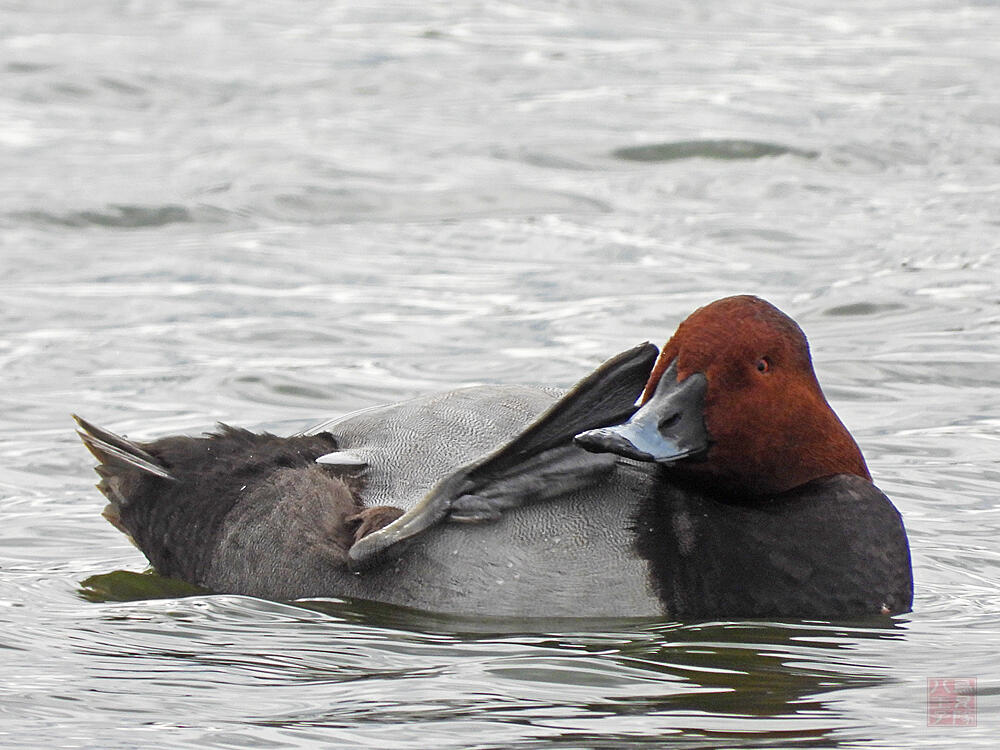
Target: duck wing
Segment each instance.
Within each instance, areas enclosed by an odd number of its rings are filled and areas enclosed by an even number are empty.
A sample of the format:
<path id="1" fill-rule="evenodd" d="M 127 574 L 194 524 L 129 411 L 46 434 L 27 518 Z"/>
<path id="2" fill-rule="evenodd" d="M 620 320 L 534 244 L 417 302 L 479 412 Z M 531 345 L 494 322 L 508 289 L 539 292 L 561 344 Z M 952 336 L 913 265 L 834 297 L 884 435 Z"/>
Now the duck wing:
<path id="1" fill-rule="evenodd" d="M 658 354 L 657 347 L 647 342 L 611 358 L 578 383 L 516 436 L 492 452 L 460 467 L 434 485 L 428 493 L 394 522 L 358 540 L 348 551 L 349 563 L 355 569 L 367 568 L 402 549 L 402 543 L 445 521 L 475 523 L 497 520 L 507 510 L 527 504 L 555 498 L 588 485 L 611 471 L 617 460 L 613 455 L 588 453 L 573 444 L 571 439 L 579 432 L 619 422 L 631 416 Z"/>

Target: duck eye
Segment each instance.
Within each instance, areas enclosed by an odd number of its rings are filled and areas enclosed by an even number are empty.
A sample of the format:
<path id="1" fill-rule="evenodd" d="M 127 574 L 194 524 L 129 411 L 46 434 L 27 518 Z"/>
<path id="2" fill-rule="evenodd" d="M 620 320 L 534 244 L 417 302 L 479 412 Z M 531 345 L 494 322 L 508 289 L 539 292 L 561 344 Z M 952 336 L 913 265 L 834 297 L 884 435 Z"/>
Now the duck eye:
<path id="1" fill-rule="evenodd" d="M 763 357 L 757 361 L 756 365 L 756 369 L 761 373 L 766 373 L 770 371 L 771 367 L 771 362 L 767 357 Z"/>

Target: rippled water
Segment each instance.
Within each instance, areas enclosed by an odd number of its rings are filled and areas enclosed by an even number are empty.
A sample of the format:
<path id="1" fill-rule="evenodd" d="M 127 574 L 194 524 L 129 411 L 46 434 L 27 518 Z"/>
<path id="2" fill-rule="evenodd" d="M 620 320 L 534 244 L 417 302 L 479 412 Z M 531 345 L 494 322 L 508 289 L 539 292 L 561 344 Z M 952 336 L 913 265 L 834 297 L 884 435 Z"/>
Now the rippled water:
<path id="1" fill-rule="evenodd" d="M 10 747 L 597 747 L 994 747 L 998 721 L 1000 629 L 1000 390 L 1000 6 L 990 0 L 750 4 L 631 2 L 273 3 L 173 2 L 5 3 L 0 10 L 0 519 L 0 740 Z M 475 622 L 346 602 L 293 606 L 229 596 L 175 596 L 176 591 L 93 576 L 144 568 L 143 557 L 100 517 L 90 459 L 72 433 L 70 410 L 137 437 L 203 430 L 217 420 L 288 432 L 366 405 L 479 381 L 569 385 L 606 356 L 648 338 L 661 343 L 693 307 L 735 292 L 758 292 L 797 318 L 810 336 L 821 381 L 910 529 L 917 589 L 914 612 L 879 628 L 861 623 Z M 977 678 L 977 726 L 927 726 L 927 679 Z"/>

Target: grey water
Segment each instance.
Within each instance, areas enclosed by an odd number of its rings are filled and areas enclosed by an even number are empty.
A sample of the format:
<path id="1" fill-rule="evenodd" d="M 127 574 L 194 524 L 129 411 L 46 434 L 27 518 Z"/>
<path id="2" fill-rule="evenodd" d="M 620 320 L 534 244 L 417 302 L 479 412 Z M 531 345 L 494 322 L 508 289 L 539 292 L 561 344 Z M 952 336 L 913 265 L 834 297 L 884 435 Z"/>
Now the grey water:
<path id="1" fill-rule="evenodd" d="M 1000 701 L 1000 5 L 991 0 L 868 0 L 714 3 L 638 0 L 494 0 L 256 3 L 227 0 L 0 3 L 0 745 L 23 748 L 244 747 L 510 748 L 735 747 L 995 748 Z M 796 318 L 810 337 L 820 381 L 910 530 L 916 581 L 914 612 L 880 622 L 474 621 L 345 601 L 284 603 L 191 592 L 143 576 L 144 557 L 103 519 L 90 458 L 73 434 L 70 411 L 139 439 L 209 429 L 218 421 L 289 433 L 353 409 L 477 382 L 570 385 L 604 358 L 646 339 L 662 344 L 685 314 L 719 296 L 758 293 Z M 927 687 L 975 679 L 974 704 L 932 713 Z"/>

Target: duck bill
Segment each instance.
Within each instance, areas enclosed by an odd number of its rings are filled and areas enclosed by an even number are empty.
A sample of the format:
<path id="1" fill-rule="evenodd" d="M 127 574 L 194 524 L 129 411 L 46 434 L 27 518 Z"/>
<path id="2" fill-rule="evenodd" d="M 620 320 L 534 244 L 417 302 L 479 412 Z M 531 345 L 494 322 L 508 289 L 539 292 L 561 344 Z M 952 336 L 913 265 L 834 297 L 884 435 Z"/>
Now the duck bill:
<path id="1" fill-rule="evenodd" d="M 600 428 L 580 433 L 573 440 L 587 451 L 612 453 L 639 461 L 669 464 L 702 452 L 708 448 L 709 440 L 704 424 L 704 400 L 708 381 L 703 373 L 694 373 L 678 383 L 675 361 L 663 374 L 652 396 L 628 421 L 616 426 Z"/>

